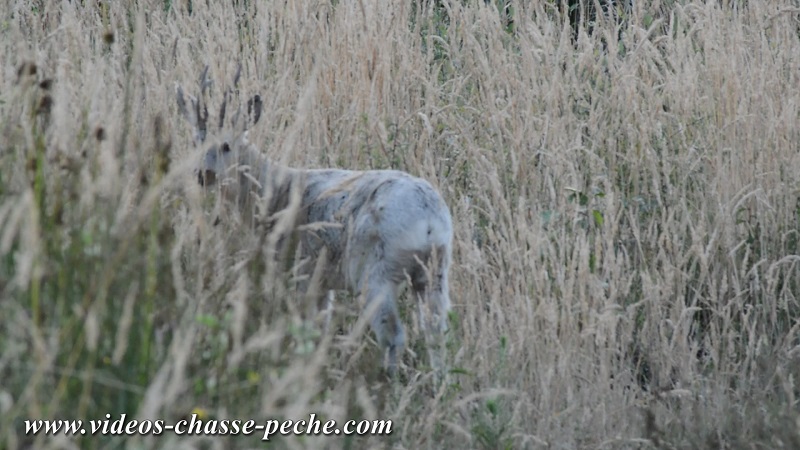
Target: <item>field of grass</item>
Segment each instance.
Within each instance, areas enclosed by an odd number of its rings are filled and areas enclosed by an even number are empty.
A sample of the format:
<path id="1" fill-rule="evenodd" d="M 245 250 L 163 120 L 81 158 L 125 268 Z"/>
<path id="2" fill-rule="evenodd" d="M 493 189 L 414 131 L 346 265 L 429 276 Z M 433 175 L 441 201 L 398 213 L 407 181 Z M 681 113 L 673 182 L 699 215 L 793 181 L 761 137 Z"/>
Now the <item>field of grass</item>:
<path id="1" fill-rule="evenodd" d="M 273 448 L 557 448 L 561 449 L 674 448 L 800 448 L 800 3 L 788 0 L 715 1 L 639 0 L 617 20 L 600 17 L 576 34 L 554 3 L 463 0 L 12 1 L 0 13 L 0 448 L 250 448 L 263 446 L 259 436 L 25 436 L 25 419 L 164 419 L 169 424 L 195 413 L 206 419 L 301 419 L 313 412 L 323 419 L 392 419 L 390 436 L 277 436 L 270 441 Z M 440 380 L 428 365 L 415 302 L 404 294 L 401 309 L 409 340 L 398 379 L 386 377 L 373 336 L 359 320 L 359 298 L 338 292 L 333 326 L 328 334 L 301 314 L 290 278 L 266 256 L 265 239 L 202 190 L 194 173 L 198 159 L 191 128 L 177 111 L 176 84 L 195 95 L 205 65 L 213 82 L 207 95 L 211 123 L 240 63 L 243 70 L 234 105 L 260 92 L 265 112 L 249 136 L 270 158 L 299 167 L 395 168 L 426 178 L 439 188 L 452 211 L 455 231 L 447 376 Z"/>

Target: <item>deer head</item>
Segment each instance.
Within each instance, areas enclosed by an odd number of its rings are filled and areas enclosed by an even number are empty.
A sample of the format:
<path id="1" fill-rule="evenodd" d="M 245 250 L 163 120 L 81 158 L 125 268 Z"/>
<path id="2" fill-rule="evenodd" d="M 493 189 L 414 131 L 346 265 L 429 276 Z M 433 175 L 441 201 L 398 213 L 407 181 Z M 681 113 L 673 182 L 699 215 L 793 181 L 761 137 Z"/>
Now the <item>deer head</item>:
<path id="1" fill-rule="evenodd" d="M 198 171 L 198 181 L 202 186 L 212 185 L 217 182 L 217 178 L 240 162 L 240 154 L 247 146 L 247 130 L 260 119 L 263 103 L 260 96 L 256 94 L 247 101 L 247 116 L 241 120 L 241 104 L 226 124 L 226 110 L 229 103 L 238 93 L 237 87 L 241 74 L 241 64 L 237 69 L 232 86 L 224 91 L 223 98 L 218 117 L 218 125 L 216 130 L 209 130 L 208 123 L 209 115 L 206 100 L 206 94 L 213 83 L 208 76 L 208 66 L 206 65 L 199 78 L 199 96 L 195 97 L 184 93 L 183 89 L 179 84 L 176 89 L 178 109 L 194 129 L 194 143 L 196 147 L 206 146 L 203 160 Z"/>

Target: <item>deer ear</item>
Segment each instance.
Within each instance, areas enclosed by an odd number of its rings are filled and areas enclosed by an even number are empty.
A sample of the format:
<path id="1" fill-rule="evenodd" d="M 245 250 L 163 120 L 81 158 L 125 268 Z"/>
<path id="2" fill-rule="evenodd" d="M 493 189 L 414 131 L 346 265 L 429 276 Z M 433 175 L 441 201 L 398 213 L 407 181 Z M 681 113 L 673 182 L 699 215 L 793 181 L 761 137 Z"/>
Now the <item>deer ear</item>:
<path id="1" fill-rule="evenodd" d="M 197 117 L 193 113 L 193 108 L 187 108 L 186 100 L 185 99 L 183 90 L 181 86 L 177 84 L 176 89 L 176 97 L 178 109 L 181 114 L 192 126 L 196 126 L 197 122 Z M 196 104 L 196 99 L 188 94 L 189 100 L 192 104 Z"/>
<path id="2" fill-rule="evenodd" d="M 201 142 L 205 140 L 206 134 L 206 122 L 208 114 L 205 104 L 201 106 L 198 99 L 191 95 L 185 95 L 181 86 L 177 84 L 176 91 L 176 100 L 179 111 L 195 130 L 195 138 Z M 187 105 L 186 97 L 188 97 L 190 105 Z"/>
<path id="3" fill-rule="evenodd" d="M 247 104 L 248 118 L 252 121 L 252 125 L 258 122 L 260 118 L 263 106 L 263 103 L 260 95 L 257 94 L 248 100 Z"/>

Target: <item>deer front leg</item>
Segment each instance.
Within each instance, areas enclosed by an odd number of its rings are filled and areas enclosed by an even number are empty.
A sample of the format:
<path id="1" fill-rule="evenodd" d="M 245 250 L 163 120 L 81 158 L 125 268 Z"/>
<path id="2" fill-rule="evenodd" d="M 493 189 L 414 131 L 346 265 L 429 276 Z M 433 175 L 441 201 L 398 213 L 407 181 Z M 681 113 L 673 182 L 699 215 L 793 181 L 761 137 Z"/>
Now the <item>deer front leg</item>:
<path id="1" fill-rule="evenodd" d="M 372 270 L 362 289 L 365 300 L 365 314 L 370 314 L 369 319 L 371 327 L 381 348 L 385 363 L 384 366 L 391 377 L 396 376 L 398 361 L 402 354 L 405 344 L 405 332 L 399 317 L 397 305 L 397 285 L 387 278 L 385 273 L 378 268 Z"/>
<path id="2" fill-rule="evenodd" d="M 449 293 L 446 273 L 441 273 L 431 282 L 426 279 L 413 283 L 412 287 L 415 295 L 419 302 L 420 310 L 421 327 L 424 333 L 431 366 L 434 370 L 441 370 L 445 368 L 444 359 L 446 351 L 445 344 L 445 334 L 448 328 L 447 324 L 448 314 L 450 308 Z"/>

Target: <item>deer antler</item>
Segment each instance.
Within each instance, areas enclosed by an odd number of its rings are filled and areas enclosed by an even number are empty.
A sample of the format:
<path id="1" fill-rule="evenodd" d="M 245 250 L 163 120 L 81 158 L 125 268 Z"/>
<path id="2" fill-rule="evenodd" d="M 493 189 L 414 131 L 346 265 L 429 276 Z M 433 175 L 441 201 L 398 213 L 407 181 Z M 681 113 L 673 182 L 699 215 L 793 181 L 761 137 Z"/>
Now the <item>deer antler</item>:
<path id="1" fill-rule="evenodd" d="M 208 74 L 209 68 L 207 64 L 199 77 L 200 96 L 196 98 L 189 94 L 185 94 L 181 86 L 177 85 L 177 101 L 179 111 L 190 123 L 195 129 L 195 139 L 198 144 L 204 142 L 207 136 L 209 115 L 205 100 L 205 94 L 213 83 Z M 238 85 L 242 72 L 242 65 L 239 63 L 231 86 L 224 91 L 223 98 L 219 114 L 218 126 L 220 130 L 224 129 L 228 103 L 233 96 L 238 93 Z M 258 94 L 247 100 L 247 109 L 248 121 L 240 132 L 245 130 L 251 125 L 259 120 L 263 104 L 262 99 Z M 239 106 L 229 124 L 234 127 L 238 124 L 239 116 L 242 108 Z"/>
<path id="2" fill-rule="evenodd" d="M 232 94 L 238 90 L 238 83 L 241 76 L 242 66 L 240 62 L 237 66 L 237 70 L 233 81 L 232 88 L 228 88 L 225 92 L 223 98 L 222 104 L 220 109 L 219 122 L 219 127 L 220 129 L 224 127 L 224 121 L 226 112 L 226 108 L 228 100 Z M 235 123 L 238 118 L 238 111 L 234 118 L 233 123 Z"/>
<path id="3" fill-rule="evenodd" d="M 187 107 L 182 87 L 178 84 L 177 89 L 177 101 L 179 110 L 195 129 L 195 137 L 200 143 L 205 140 L 207 133 L 208 110 L 203 99 L 208 87 L 213 83 L 208 77 L 209 66 L 206 65 L 199 79 L 200 91 L 200 99 L 187 94 L 191 107 Z"/>

